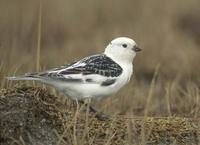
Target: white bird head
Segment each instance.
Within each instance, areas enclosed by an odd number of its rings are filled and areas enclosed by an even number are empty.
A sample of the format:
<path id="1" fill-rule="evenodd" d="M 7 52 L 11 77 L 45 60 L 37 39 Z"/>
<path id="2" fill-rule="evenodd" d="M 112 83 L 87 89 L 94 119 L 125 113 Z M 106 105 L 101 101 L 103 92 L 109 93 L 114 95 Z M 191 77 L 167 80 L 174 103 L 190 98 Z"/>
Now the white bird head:
<path id="1" fill-rule="evenodd" d="M 125 62 L 132 63 L 133 60 L 136 55 L 137 52 L 141 51 L 141 50 L 137 45 L 135 41 L 127 37 L 119 37 L 111 41 L 107 47 L 106 48 L 104 53 L 108 56 L 112 58 L 114 60 L 118 62 L 121 61 Z"/>

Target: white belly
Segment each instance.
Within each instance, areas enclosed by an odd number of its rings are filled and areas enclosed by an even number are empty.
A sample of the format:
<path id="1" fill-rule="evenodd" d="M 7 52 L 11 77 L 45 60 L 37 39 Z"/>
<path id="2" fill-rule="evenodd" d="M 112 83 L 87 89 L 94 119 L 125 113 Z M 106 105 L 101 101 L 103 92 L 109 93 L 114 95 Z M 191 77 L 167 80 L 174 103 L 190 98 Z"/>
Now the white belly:
<path id="1" fill-rule="evenodd" d="M 73 99 L 77 99 L 94 98 L 99 98 L 105 96 L 107 96 L 116 92 L 117 91 L 119 90 L 115 88 L 114 85 L 108 86 L 102 86 L 98 84 L 82 84 L 78 85 L 78 84 L 72 87 L 67 87 L 65 88 L 67 89 L 63 90 L 65 94 L 70 96 Z"/>
<path id="2" fill-rule="evenodd" d="M 128 83 L 131 77 L 132 73 L 132 65 L 125 69 L 124 69 L 123 73 L 118 77 L 120 78 L 116 78 L 116 82 L 114 84 L 107 86 L 101 86 L 101 84 L 86 83 L 74 84 L 63 84 L 62 87 L 58 88 L 60 90 L 66 95 L 71 97 L 73 99 L 80 99 L 91 98 L 95 98 L 99 99 L 105 96 L 107 96 L 115 93 L 121 89 L 122 87 Z M 63 89 L 60 89 L 61 88 Z"/>

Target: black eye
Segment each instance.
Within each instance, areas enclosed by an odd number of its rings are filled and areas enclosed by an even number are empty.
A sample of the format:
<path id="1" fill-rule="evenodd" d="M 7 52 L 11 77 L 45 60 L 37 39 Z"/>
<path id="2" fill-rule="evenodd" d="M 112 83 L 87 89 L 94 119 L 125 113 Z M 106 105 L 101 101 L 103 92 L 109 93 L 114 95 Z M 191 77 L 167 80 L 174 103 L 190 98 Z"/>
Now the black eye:
<path id="1" fill-rule="evenodd" d="M 127 44 L 122 44 L 122 45 L 125 49 L 127 46 Z"/>

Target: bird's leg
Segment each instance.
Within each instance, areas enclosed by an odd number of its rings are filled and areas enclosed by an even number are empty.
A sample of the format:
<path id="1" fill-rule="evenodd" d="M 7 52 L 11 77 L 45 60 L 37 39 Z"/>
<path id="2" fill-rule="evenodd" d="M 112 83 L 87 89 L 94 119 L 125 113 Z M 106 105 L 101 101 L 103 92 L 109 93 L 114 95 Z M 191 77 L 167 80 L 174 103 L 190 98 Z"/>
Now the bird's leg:
<path id="1" fill-rule="evenodd" d="M 85 107 L 88 105 L 82 100 L 78 100 L 79 107 L 80 107 L 82 111 L 82 109 L 85 110 Z"/>
<path id="2" fill-rule="evenodd" d="M 96 115 L 95 116 L 98 120 L 102 121 L 106 121 L 111 119 L 110 118 L 109 116 L 102 113 L 95 113 Z"/>
<path id="3" fill-rule="evenodd" d="M 95 109 L 91 106 L 89 106 L 89 109 L 91 113 L 97 113 L 97 110 Z"/>
<path id="4" fill-rule="evenodd" d="M 89 108 L 89 112 L 95 114 L 95 116 L 98 120 L 103 121 L 109 120 L 109 117 L 106 115 L 102 113 L 100 113 L 95 109 L 91 106 L 89 104 L 88 108 L 89 106 L 88 110 Z"/>
<path id="5" fill-rule="evenodd" d="M 86 103 L 82 100 L 79 100 L 79 104 L 84 105 L 87 107 L 88 105 L 89 109 L 89 112 L 92 113 L 97 113 L 97 111 L 89 104 L 91 103 Z"/>
<path id="6" fill-rule="evenodd" d="M 80 100 L 77 102 L 81 105 L 86 105 L 84 106 L 88 107 L 89 111 L 88 109 L 89 113 L 90 113 L 94 114 L 97 119 L 101 121 L 104 121 L 109 120 L 109 117 L 106 115 L 102 113 L 100 113 L 89 104 L 91 103 L 86 103 L 82 100 Z"/>
<path id="7" fill-rule="evenodd" d="M 86 103 L 82 100 L 78 100 L 78 103 L 82 105 Z"/>

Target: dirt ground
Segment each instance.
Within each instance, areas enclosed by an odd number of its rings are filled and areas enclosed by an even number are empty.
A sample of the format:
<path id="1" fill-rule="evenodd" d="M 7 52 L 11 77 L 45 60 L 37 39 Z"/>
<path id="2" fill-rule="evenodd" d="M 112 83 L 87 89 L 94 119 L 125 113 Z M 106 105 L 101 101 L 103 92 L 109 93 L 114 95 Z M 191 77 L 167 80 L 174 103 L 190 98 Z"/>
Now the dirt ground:
<path id="1" fill-rule="evenodd" d="M 105 121 L 101 121 L 95 118 L 93 115 L 85 113 L 85 111 L 76 111 L 76 107 L 70 101 L 61 99 L 53 95 L 49 94 L 47 90 L 39 88 L 29 87 L 19 87 L 21 88 L 3 89 L 0 92 L 0 145 L 50 145 L 79 144 L 95 144 L 99 145 L 108 144 L 114 144 L 118 145 L 127 144 L 144 144 L 153 145 L 158 144 L 162 145 L 173 144 L 186 144 L 191 145 L 199 143 L 200 121 L 196 119 L 174 117 L 166 118 L 161 118 L 121 116 L 114 116 L 109 120 Z"/>

